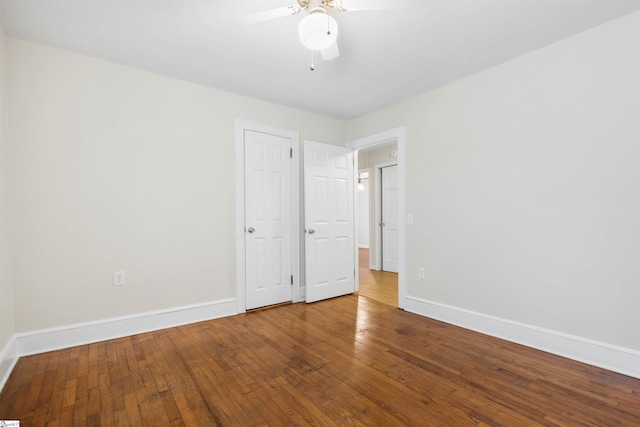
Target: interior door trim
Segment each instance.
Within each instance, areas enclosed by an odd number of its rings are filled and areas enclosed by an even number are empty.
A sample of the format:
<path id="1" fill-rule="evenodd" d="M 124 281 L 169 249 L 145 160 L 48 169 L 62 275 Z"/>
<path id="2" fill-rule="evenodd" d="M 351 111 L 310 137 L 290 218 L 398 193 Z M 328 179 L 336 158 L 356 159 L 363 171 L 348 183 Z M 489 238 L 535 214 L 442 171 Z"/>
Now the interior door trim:
<path id="1" fill-rule="evenodd" d="M 245 206 L 245 181 L 244 134 L 247 130 L 280 136 L 291 140 L 291 266 L 293 276 L 292 291 L 292 302 L 300 302 L 300 286 L 301 282 L 300 263 L 300 232 L 299 223 L 300 219 L 299 168 L 299 131 L 261 124 L 240 119 L 235 119 L 235 235 L 236 257 L 236 295 L 237 313 L 246 313 L 245 267 L 246 263 L 245 254 L 245 232 L 244 228 Z"/>

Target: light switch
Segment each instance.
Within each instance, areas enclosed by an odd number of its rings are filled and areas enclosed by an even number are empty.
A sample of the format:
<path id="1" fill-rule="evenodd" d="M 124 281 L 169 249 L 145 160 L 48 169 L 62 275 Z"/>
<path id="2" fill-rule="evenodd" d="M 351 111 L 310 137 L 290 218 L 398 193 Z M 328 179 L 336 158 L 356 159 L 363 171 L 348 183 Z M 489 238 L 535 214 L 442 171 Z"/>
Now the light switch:
<path id="1" fill-rule="evenodd" d="M 126 283 L 126 279 L 125 272 L 123 271 L 114 271 L 113 276 L 113 286 L 124 286 Z"/>
<path id="2" fill-rule="evenodd" d="M 408 214 L 407 217 L 407 223 L 409 224 L 413 224 L 413 216 L 412 214 Z"/>

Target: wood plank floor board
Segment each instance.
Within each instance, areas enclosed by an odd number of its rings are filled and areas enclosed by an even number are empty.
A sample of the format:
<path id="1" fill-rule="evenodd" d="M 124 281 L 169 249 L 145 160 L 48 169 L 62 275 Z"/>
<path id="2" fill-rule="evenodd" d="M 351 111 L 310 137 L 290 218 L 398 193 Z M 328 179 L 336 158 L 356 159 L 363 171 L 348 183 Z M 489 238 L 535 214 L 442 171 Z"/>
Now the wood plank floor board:
<path id="1" fill-rule="evenodd" d="M 88 376 L 89 370 L 89 359 L 88 354 L 89 348 L 88 344 L 83 346 L 77 347 L 79 351 L 78 358 L 78 369 L 77 373 L 78 377 L 84 376 Z"/>
<path id="2" fill-rule="evenodd" d="M 42 406 L 49 405 L 52 399 L 54 383 L 56 374 L 55 371 L 45 371 L 44 376 L 44 380 L 40 389 L 40 394 L 38 397 L 38 406 Z"/>
<path id="3" fill-rule="evenodd" d="M 124 412 L 126 415 L 127 424 L 134 425 L 143 425 L 140 410 L 135 392 L 131 393 L 124 394 L 125 407 Z M 145 420 L 148 424 L 151 420 Z"/>
<path id="4" fill-rule="evenodd" d="M 51 398 L 47 404 L 47 411 L 46 420 L 45 424 L 56 424 L 61 414 L 61 410 L 62 406 L 61 404 L 63 396 L 63 391 L 56 391 L 52 393 Z"/>
<path id="5" fill-rule="evenodd" d="M 100 404 L 100 392 L 98 387 L 94 387 L 87 390 L 88 391 L 87 404 L 87 412 L 89 416 L 97 415 L 99 417 L 101 411 Z"/>
<path id="6" fill-rule="evenodd" d="M 0 397 L 0 419 L 21 419 L 22 426 L 151 426 L 363 425 L 408 426 L 640 426 L 640 380 L 635 379 L 412 314 L 368 297 L 353 295 L 311 304 L 296 304 L 23 358 L 19 360 Z"/>
<path id="7" fill-rule="evenodd" d="M 73 426 L 86 426 L 87 420 L 87 401 L 85 395 L 77 395 L 78 399 L 68 406 L 73 408 L 73 412 L 72 423 Z M 36 425 L 37 421 L 33 420 L 34 424 Z M 76 382 L 74 386 L 78 383 Z M 74 397 L 76 396 L 74 393 Z"/>
<path id="8" fill-rule="evenodd" d="M 73 419 L 74 407 L 70 406 L 62 407 L 59 418 L 57 420 L 57 425 L 61 427 L 66 426 L 73 426 Z M 21 424 L 34 425 L 34 426 L 38 424 L 33 423 L 32 420 L 27 419 L 25 424 L 22 421 L 21 417 Z"/>

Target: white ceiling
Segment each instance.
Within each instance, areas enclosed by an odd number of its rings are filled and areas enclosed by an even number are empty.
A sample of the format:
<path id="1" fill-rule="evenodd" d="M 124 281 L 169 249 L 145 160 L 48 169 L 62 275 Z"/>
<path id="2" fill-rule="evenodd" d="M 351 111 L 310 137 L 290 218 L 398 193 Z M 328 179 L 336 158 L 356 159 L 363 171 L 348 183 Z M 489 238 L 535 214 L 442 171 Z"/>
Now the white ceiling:
<path id="1" fill-rule="evenodd" d="M 230 18 L 285 5 L 294 4 L 294 0 L 1 0 L 1 24 L 9 35 L 212 87 L 340 119 L 349 119 L 456 80 L 605 22 L 640 9 L 640 0 L 384 0 L 368 0 L 373 4 L 402 3 L 410 7 L 384 11 L 351 11 L 333 14 L 339 24 L 340 57 L 327 63 L 317 58 L 315 71 L 309 70 L 310 54 L 297 39 L 297 25 L 303 14 L 252 24 L 230 23 Z M 344 7 L 348 9 L 350 0 L 343 0 Z"/>

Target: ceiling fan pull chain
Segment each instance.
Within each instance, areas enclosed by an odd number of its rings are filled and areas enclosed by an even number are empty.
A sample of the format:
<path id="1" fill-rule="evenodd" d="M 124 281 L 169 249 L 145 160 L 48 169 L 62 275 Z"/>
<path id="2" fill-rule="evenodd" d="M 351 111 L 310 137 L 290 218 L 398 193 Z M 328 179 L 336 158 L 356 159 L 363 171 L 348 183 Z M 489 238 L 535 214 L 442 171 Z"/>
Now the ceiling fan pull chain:
<path id="1" fill-rule="evenodd" d="M 310 70 L 313 71 L 315 70 L 314 59 L 314 51 L 312 50 L 310 50 L 311 54 L 311 61 Z"/>
<path id="2" fill-rule="evenodd" d="M 327 35 L 330 35 L 331 33 L 330 22 L 331 24 L 328 12 L 326 13 L 327 17 Z"/>

